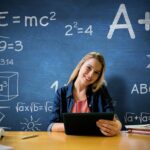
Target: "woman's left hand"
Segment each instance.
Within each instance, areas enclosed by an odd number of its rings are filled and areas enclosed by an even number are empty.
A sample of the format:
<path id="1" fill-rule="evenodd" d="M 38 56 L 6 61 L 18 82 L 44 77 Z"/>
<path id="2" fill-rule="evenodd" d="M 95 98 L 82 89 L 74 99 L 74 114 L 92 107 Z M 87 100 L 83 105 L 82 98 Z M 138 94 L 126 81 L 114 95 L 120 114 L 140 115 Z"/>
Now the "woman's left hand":
<path id="1" fill-rule="evenodd" d="M 99 126 L 100 131 L 106 136 L 113 136 L 117 135 L 120 131 L 122 126 L 120 121 L 115 118 L 114 117 L 113 121 L 108 120 L 104 120 L 102 119 L 97 121 L 96 124 L 98 128 Z"/>

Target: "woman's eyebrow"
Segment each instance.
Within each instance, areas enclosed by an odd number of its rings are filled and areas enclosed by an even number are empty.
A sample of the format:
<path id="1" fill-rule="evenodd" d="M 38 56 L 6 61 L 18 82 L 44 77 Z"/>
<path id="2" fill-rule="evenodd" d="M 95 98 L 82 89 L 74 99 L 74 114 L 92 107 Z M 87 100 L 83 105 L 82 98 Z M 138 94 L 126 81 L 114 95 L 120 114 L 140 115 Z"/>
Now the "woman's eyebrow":
<path id="1" fill-rule="evenodd" d="M 100 73 L 102 71 L 100 70 L 95 70 L 94 67 L 90 64 L 86 64 L 89 66 L 96 72 Z"/>

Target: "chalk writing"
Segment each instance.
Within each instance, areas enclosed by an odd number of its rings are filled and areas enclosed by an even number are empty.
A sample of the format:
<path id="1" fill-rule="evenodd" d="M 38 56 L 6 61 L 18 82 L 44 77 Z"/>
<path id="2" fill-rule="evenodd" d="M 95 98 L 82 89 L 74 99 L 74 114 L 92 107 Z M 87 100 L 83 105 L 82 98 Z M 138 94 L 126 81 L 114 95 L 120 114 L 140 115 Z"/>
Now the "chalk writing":
<path id="1" fill-rule="evenodd" d="M 145 67 L 148 69 L 150 69 L 150 63 Z M 150 55 L 146 55 L 149 59 L 150 59 Z"/>
<path id="2" fill-rule="evenodd" d="M 22 130 L 27 131 L 40 131 L 39 126 L 43 125 L 40 123 L 39 122 L 40 118 L 39 118 L 36 120 L 34 120 L 31 114 L 30 119 L 26 118 L 24 118 L 24 122 L 20 122 L 21 125 L 23 125 Z"/>
<path id="3" fill-rule="evenodd" d="M 36 16 L 25 16 L 24 15 L 23 20 L 21 16 L 14 16 L 10 19 L 13 19 L 11 20 L 13 24 L 20 24 L 21 22 L 21 18 L 24 22 L 24 26 L 26 27 L 30 26 L 28 27 L 36 27 L 40 26 L 44 27 L 48 26 L 50 21 L 55 21 L 56 19 L 56 12 L 52 11 L 53 12 L 50 12 L 48 16 L 43 16 L 39 18 Z M 0 27 L 5 27 L 9 26 L 9 25 L 7 21 L 7 17 L 10 16 L 8 11 L 3 11 L 5 12 L 0 12 Z"/>
<path id="4" fill-rule="evenodd" d="M 134 84 L 131 91 L 131 94 L 142 94 L 140 95 L 145 94 L 150 94 L 150 85 L 143 83 L 139 84 L 138 86 L 138 84 Z"/>
<path id="5" fill-rule="evenodd" d="M 0 122 L 4 119 L 5 115 L 4 114 L 0 112 Z"/>
<path id="6" fill-rule="evenodd" d="M 14 65 L 14 60 L 12 59 L 0 59 L 0 65 L 4 65 L 2 66 L 7 65 L 7 66 L 10 65 Z"/>
<path id="7" fill-rule="evenodd" d="M 57 20 L 56 16 L 56 12 L 54 11 L 49 12 L 49 14 L 48 15 L 39 17 L 35 16 L 22 16 L 16 15 L 9 18 L 11 16 L 9 13 L 9 11 L 2 11 L 4 12 L 0 12 L 0 27 L 8 27 L 11 21 L 13 25 L 14 24 L 19 24 L 23 23 L 20 21 L 23 21 L 24 26 L 27 27 L 40 27 L 38 26 L 47 27 L 50 23 L 51 21 L 55 21 Z M 110 39 L 112 38 L 115 30 L 127 29 L 129 33 L 131 39 L 135 39 L 135 33 L 132 26 L 131 22 L 129 18 L 125 4 L 120 4 L 119 8 L 114 19 L 112 24 L 110 26 L 109 31 L 107 35 L 107 38 Z M 93 34 L 93 26 L 92 24 L 88 25 L 85 28 L 85 24 L 84 26 L 78 25 L 80 24 L 76 21 L 73 22 L 73 23 L 65 25 L 65 30 L 66 28 L 65 35 L 66 36 L 70 36 L 82 34 L 83 35 L 88 35 L 92 36 Z M 143 19 L 138 19 L 138 23 L 141 25 L 145 25 L 145 31 L 150 31 L 150 12 L 146 11 L 148 12 L 145 12 L 145 18 Z M 119 24 L 122 14 L 125 21 L 125 23 L 123 24 Z M 11 49 L 14 47 L 14 44 L 10 43 L 9 43 L 8 47 Z M 19 43 L 14 43 L 17 44 L 18 46 L 22 46 L 22 45 L 21 41 L 16 41 Z M 3 49 L 1 50 L 5 49 L 6 43 L 5 45 L 5 41 L 2 41 L 2 44 L 5 46 L 1 48 Z M 10 20 L 10 22 L 7 21 Z"/>
<path id="8" fill-rule="evenodd" d="M 50 87 L 51 88 L 53 89 L 54 87 L 55 91 L 56 92 L 58 88 L 59 83 L 56 79 L 56 81 L 54 81 Z"/>
<path id="9" fill-rule="evenodd" d="M 0 72 L 0 101 L 7 101 L 11 100 L 15 98 L 19 95 L 18 88 L 18 84 L 19 76 L 18 72 L 12 72 L 7 71 L 3 72 Z"/>
<path id="10" fill-rule="evenodd" d="M 125 116 L 124 117 L 125 123 L 132 123 L 136 121 L 138 121 L 140 123 L 150 123 L 150 113 L 146 112 L 142 112 L 139 114 L 137 114 L 133 112 L 126 112 Z"/>
<path id="11" fill-rule="evenodd" d="M 5 121 L 6 115 L 1 112 L 0 113 L 0 127 L 4 128 L 5 129 L 12 129 L 9 127 L 1 126 L 2 123 L 1 123 L 4 119 Z M 10 109 L 10 106 L 0 106 L 0 109 Z"/>
<path id="12" fill-rule="evenodd" d="M 0 52 L 2 52 L 6 50 L 13 50 L 17 52 L 19 52 L 23 50 L 23 45 L 22 41 L 19 40 L 12 42 L 9 43 L 8 41 L 4 40 L 0 40 Z M 0 38 L 7 39 L 9 39 L 9 37 L 0 36 Z"/>
<path id="13" fill-rule="evenodd" d="M 47 112 L 51 112 L 52 108 L 52 102 L 48 101 L 46 101 L 45 104 L 42 105 L 42 104 L 35 102 L 31 102 L 31 104 L 29 105 L 25 103 L 22 102 L 18 102 L 16 106 L 16 112 L 32 112 L 30 113 L 34 112 L 43 111 Z"/>
<path id="14" fill-rule="evenodd" d="M 73 22 L 73 24 L 69 24 L 65 25 L 65 27 L 67 30 L 65 34 L 65 36 L 73 36 L 75 34 L 89 34 L 91 36 L 93 33 L 92 25 L 87 25 L 89 26 L 85 28 L 81 27 L 78 26 L 78 22 Z"/>
<path id="15" fill-rule="evenodd" d="M 145 12 L 145 19 L 139 19 L 138 22 L 140 24 L 144 24 L 145 26 L 145 30 L 148 31 L 150 30 L 150 12 Z"/>
<path id="16" fill-rule="evenodd" d="M 115 30 L 118 29 L 128 29 L 131 39 L 135 39 L 135 34 L 134 32 L 129 18 L 127 12 L 125 5 L 126 4 L 121 4 L 118 11 L 112 24 L 111 26 L 110 24 L 110 29 L 108 34 L 107 37 L 109 39 L 111 39 Z M 125 19 L 126 24 L 118 24 L 119 20 L 121 16 L 122 15 L 123 15 Z"/>

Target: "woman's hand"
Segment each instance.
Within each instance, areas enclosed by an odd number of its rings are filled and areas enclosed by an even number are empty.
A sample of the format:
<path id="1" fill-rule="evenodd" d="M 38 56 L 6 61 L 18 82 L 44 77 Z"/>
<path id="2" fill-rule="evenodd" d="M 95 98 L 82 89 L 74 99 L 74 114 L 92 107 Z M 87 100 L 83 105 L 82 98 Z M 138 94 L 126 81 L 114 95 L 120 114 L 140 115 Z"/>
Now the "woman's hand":
<path id="1" fill-rule="evenodd" d="M 97 121 L 96 124 L 98 128 L 99 126 L 100 131 L 106 136 L 113 136 L 117 135 L 120 131 L 122 127 L 121 122 L 115 118 L 114 117 L 113 121 L 108 120 L 104 120 L 102 119 Z"/>
<path id="2" fill-rule="evenodd" d="M 51 129 L 51 131 L 56 132 L 64 132 L 64 123 L 54 123 Z"/>

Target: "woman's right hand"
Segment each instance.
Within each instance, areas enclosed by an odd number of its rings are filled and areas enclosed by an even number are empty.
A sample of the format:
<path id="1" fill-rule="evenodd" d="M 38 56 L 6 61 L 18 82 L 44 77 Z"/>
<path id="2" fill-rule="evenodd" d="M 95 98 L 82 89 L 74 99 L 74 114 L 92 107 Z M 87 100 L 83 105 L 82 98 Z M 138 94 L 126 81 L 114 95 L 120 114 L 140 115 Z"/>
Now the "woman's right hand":
<path id="1" fill-rule="evenodd" d="M 51 129 L 52 132 L 64 132 L 64 123 L 54 123 Z"/>

